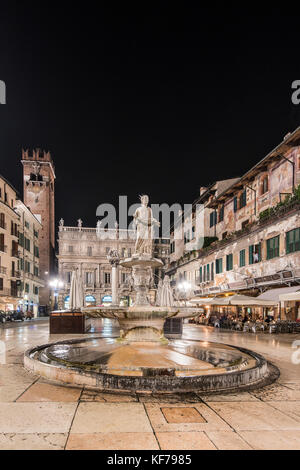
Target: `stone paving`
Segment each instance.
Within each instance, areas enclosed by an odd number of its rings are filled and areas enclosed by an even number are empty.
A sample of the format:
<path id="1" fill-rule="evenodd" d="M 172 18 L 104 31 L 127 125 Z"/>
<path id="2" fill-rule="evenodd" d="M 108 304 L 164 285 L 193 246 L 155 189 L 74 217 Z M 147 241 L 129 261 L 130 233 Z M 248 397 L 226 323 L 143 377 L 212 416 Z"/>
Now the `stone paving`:
<path id="1" fill-rule="evenodd" d="M 25 371 L 22 364 L 24 351 L 33 346 L 63 339 L 60 335 L 49 336 L 47 323 L 43 322 L 14 328 L 0 329 L 0 341 L 5 341 L 6 353 L 0 354 L 0 449 L 58 449 L 159 450 L 222 449 L 226 450 L 275 449 L 300 449 L 300 365 L 294 365 L 291 360 L 293 341 L 300 339 L 300 335 L 276 335 L 218 331 L 204 327 L 185 325 L 184 338 L 222 342 L 255 350 L 279 367 L 281 375 L 277 382 L 262 389 L 228 394 L 209 395 L 197 393 L 165 395 L 143 393 L 111 393 L 54 383 Z M 75 335 L 67 338 L 77 338 L 81 336 Z"/>

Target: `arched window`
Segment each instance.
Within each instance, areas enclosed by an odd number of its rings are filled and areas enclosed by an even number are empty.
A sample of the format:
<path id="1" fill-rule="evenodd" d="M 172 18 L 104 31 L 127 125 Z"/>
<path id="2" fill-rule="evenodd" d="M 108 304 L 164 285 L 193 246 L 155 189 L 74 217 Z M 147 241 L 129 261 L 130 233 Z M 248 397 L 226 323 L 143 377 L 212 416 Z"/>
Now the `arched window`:
<path id="1" fill-rule="evenodd" d="M 266 193 L 267 191 L 268 193 L 269 187 L 269 183 L 268 176 L 265 176 L 262 181 L 261 192 L 262 195 Z"/>

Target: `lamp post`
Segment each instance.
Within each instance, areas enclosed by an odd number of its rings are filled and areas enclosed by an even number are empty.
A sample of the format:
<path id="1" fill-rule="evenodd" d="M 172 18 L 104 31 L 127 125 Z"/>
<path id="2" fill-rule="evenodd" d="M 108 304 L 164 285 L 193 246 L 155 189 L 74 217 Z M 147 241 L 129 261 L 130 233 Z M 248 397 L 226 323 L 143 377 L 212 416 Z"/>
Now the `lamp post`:
<path id="1" fill-rule="evenodd" d="M 58 308 L 58 292 L 64 285 L 64 283 L 58 278 L 54 278 L 56 279 L 52 279 L 49 283 L 50 288 L 51 287 L 54 292 L 54 310 L 57 310 Z"/>

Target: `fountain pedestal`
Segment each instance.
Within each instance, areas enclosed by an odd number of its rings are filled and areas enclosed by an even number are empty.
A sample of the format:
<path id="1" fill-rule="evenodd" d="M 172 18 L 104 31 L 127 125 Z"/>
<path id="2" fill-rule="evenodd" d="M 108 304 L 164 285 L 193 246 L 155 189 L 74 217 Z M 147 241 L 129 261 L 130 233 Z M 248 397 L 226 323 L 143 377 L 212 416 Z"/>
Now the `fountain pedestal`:
<path id="1" fill-rule="evenodd" d="M 152 268 L 164 266 L 161 260 L 154 258 L 149 255 L 144 254 L 142 255 L 136 255 L 119 263 L 124 267 L 132 269 L 132 274 L 134 282 L 134 289 L 136 293 L 136 297 L 134 306 L 127 309 L 125 318 L 119 318 L 120 327 L 121 331 L 120 338 L 129 341 L 160 341 L 164 340 L 163 329 L 164 322 L 169 313 L 166 309 L 158 309 L 150 305 L 148 296 L 152 274 Z"/>

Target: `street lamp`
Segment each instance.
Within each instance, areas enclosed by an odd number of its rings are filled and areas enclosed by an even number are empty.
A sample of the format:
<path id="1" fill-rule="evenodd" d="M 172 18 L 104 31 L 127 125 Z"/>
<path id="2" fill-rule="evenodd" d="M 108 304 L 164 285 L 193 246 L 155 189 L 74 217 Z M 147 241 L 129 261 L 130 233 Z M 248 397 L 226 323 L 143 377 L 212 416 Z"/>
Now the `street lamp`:
<path id="1" fill-rule="evenodd" d="M 54 310 L 57 310 L 58 308 L 58 292 L 64 285 L 64 284 L 60 279 L 56 278 L 54 279 L 53 279 L 49 282 L 49 286 L 54 290 Z"/>
<path id="2" fill-rule="evenodd" d="M 177 287 L 178 289 L 184 293 L 185 305 L 186 307 L 187 294 L 191 289 L 192 286 L 191 285 L 188 281 L 184 281 L 180 283 L 179 283 Z"/>

